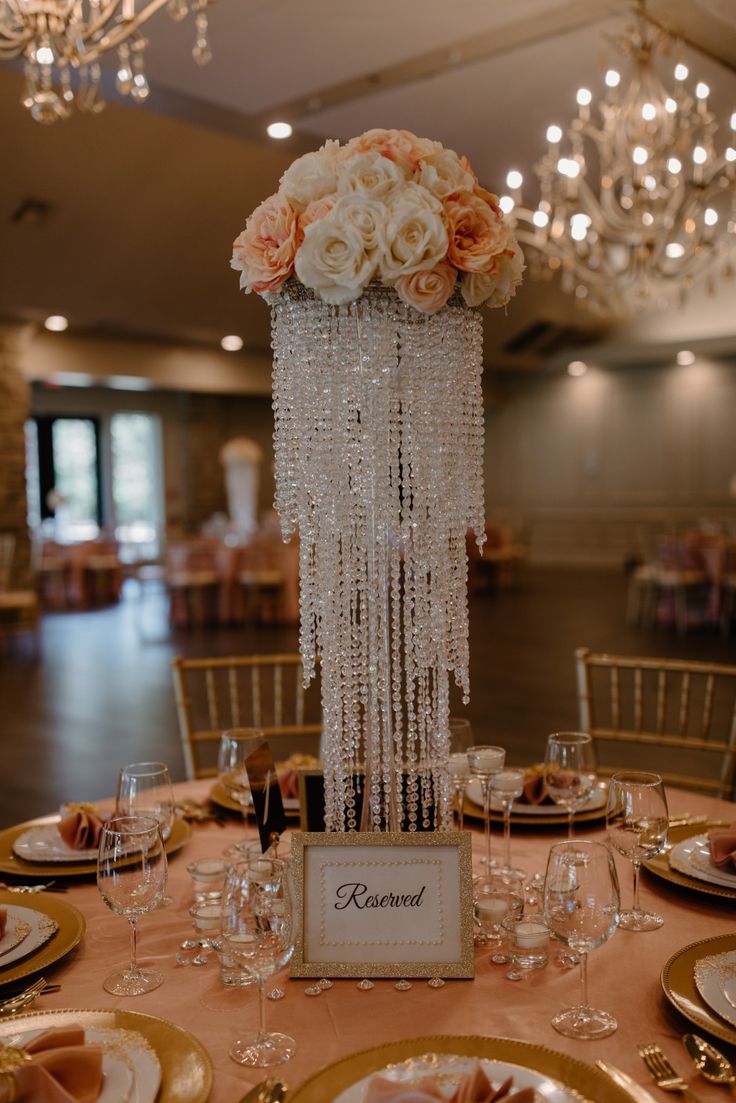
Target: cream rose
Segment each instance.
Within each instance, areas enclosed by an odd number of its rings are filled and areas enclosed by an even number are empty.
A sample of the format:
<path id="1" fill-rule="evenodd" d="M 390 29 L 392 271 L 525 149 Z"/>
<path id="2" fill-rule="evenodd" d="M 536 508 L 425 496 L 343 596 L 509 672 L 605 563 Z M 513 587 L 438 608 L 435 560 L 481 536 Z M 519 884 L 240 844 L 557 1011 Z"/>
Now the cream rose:
<path id="1" fill-rule="evenodd" d="M 434 314 L 444 306 L 452 294 L 457 278 L 457 270 L 448 261 L 443 261 L 431 270 L 424 270 L 399 278 L 394 285 L 397 293 L 403 301 L 422 313 Z"/>
<path id="2" fill-rule="evenodd" d="M 472 193 L 476 182 L 472 173 L 466 170 L 460 159 L 454 151 L 445 149 L 433 154 L 421 162 L 416 179 L 417 183 L 430 191 L 433 195 L 442 200 L 455 193 L 464 191 Z"/>
<path id="3" fill-rule="evenodd" d="M 448 245 L 448 236 L 442 216 L 442 208 L 438 201 L 425 190 L 414 184 L 407 184 L 389 206 L 386 234 L 386 248 L 380 263 L 381 275 L 385 282 L 392 283 L 401 276 L 433 268 L 446 257 Z"/>
<path id="4" fill-rule="evenodd" d="M 360 235 L 363 242 L 363 250 L 367 256 L 375 256 L 376 260 L 385 253 L 387 246 L 387 213 L 383 203 L 363 196 L 349 195 L 338 198 L 331 215 L 333 221 L 340 226 L 353 227 Z"/>
<path id="5" fill-rule="evenodd" d="M 357 194 L 387 203 L 405 183 L 406 177 L 401 167 L 381 154 L 369 152 L 356 154 L 340 164 L 337 171 L 337 190 L 339 195 Z"/>
<path id="6" fill-rule="evenodd" d="M 503 221 L 481 197 L 468 193 L 461 193 L 456 196 L 449 197 L 445 202 L 445 214 L 448 222 L 449 240 L 448 258 L 460 271 L 475 272 L 488 272 L 493 268 L 494 258 L 509 245 L 510 233 Z"/>
<path id="7" fill-rule="evenodd" d="M 305 154 L 292 163 L 281 178 L 279 190 L 288 200 L 293 209 L 298 213 L 303 212 L 310 203 L 336 190 L 335 160 L 331 150 L 322 150 Z"/>
<path id="8" fill-rule="evenodd" d="M 296 255 L 295 262 L 296 273 L 302 284 L 315 290 L 323 301 L 336 305 L 341 305 L 355 300 L 370 281 L 376 269 L 376 258 L 365 254 L 363 237 L 353 224 L 336 221 L 333 213 L 321 220 L 313 223 L 306 229 L 303 241 Z"/>
<path id="9" fill-rule="evenodd" d="M 418 169 L 420 161 L 443 148 L 439 143 L 419 137 L 406 130 L 386 130 L 377 128 L 368 131 L 356 138 L 350 140 L 343 149 L 343 155 L 349 156 L 361 152 L 377 152 L 400 165 L 408 176 L 412 174 Z"/>
<path id="10" fill-rule="evenodd" d="M 516 289 L 522 282 L 522 275 L 525 269 L 523 252 L 515 239 L 507 251 L 495 258 L 493 271 L 481 273 L 466 273 L 462 279 L 461 290 L 465 302 L 470 306 L 486 304 L 492 308 L 504 306 L 515 293 Z"/>
<path id="11" fill-rule="evenodd" d="M 291 274 L 297 249 L 301 240 L 301 234 L 295 213 L 283 195 L 277 194 L 265 200 L 249 217 L 245 229 L 234 242 L 231 267 L 241 272 L 240 287 L 248 293 L 252 291 L 262 293 L 276 290 Z"/>

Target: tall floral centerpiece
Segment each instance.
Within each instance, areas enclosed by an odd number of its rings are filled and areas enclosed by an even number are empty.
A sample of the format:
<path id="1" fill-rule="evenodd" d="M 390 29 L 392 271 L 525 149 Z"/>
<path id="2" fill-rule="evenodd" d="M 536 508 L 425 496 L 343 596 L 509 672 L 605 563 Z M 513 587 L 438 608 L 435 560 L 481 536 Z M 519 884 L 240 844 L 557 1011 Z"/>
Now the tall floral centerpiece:
<path id="1" fill-rule="evenodd" d="M 272 306 L 276 500 L 284 539 L 300 538 L 301 650 L 307 683 L 320 663 L 324 728 L 325 822 L 328 830 L 406 830 L 449 826 L 450 792 L 448 774 L 450 672 L 467 701 L 469 682 L 466 534 L 472 530 L 480 547 L 484 538 L 482 356 L 481 304 L 504 307 L 520 282 L 524 259 L 495 199 L 479 182 L 467 160 L 438 143 L 401 130 L 371 130 L 341 146 L 336 140 L 297 159 L 284 173 L 278 190 L 253 212 L 234 244 L 232 262 L 244 291 L 260 293 Z"/>

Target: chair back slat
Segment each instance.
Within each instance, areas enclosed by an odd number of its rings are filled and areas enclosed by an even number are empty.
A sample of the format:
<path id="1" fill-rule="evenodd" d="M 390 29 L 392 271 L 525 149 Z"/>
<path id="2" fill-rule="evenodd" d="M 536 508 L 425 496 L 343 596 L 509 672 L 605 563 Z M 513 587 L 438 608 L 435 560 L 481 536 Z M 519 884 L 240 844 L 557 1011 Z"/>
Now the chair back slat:
<path id="1" fill-rule="evenodd" d="M 230 705 L 230 710 L 233 727 L 237 728 L 241 726 L 240 715 L 241 717 L 239 691 L 236 667 L 231 666 L 228 670 L 228 681 Z"/>
<path id="2" fill-rule="evenodd" d="M 251 670 L 252 704 L 253 726 L 259 728 L 262 726 L 261 700 L 260 667 L 254 665 Z"/>
<path id="3" fill-rule="evenodd" d="M 283 669 L 281 664 L 275 664 L 273 668 L 273 686 L 274 708 L 274 722 L 277 727 L 282 725 L 283 711 L 283 696 L 282 677 Z"/>
<path id="4" fill-rule="evenodd" d="M 219 727 L 219 716 L 214 674 L 213 670 L 207 670 L 205 676 L 206 680 L 207 698 L 208 713 L 210 726 L 214 729 Z"/>
<path id="5" fill-rule="evenodd" d="M 667 688 L 667 670 L 660 670 L 657 674 L 657 691 L 656 714 L 656 731 L 660 734 L 664 733 L 666 702 Z"/>
<path id="6" fill-rule="evenodd" d="M 637 732 L 642 731 L 643 705 L 643 673 L 641 669 L 637 667 L 634 672 L 634 727 Z"/>
<path id="7" fill-rule="evenodd" d="M 708 736 L 711 727 L 715 684 L 715 679 L 712 674 L 707 676 L 706 681 L 702 716 L 701 729 L 704 739 Z"/>
<path id="8" fill-rule="evenodd" d="M 620 720 L 620 693 L 619 672 L 617 666 L 611 668 L 610 680 L 611 686 L 611 714 L 614 727 L 618 727 Z"/>

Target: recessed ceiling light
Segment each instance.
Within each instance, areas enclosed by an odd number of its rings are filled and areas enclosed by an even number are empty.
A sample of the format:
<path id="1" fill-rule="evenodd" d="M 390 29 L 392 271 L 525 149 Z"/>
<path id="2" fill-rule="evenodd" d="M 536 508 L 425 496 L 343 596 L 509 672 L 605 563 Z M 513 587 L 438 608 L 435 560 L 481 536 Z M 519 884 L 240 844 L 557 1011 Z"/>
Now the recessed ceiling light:
<path id="1" fill-rule="evenodd" d="M 68 325 L 68 320 L 65 316 L 59 315 L 51 315 L 44 320 L 44 325 L 47 330 L 54 332 L 61 332 L 67 329 Z"/>
<path id="2" fill-rule="evenodd" d="M 223 350 L 231 352 L 236 352 L 241 350 L 243 346 L 243 339 L 237 335 L 227 335 L 221 339 L 220 343 Z"/>
<path id="3" fill-rule="evenodd" d="M 280 140 L 288 138 L 293 134 L 293 128 L 289 123 L 281 121 L 271 123 L 267 127 L 267 134 L 273 139 Z"/>
<path id="4" fill-rule="evenodd" d="M 677 363 L 681 366 L 689 366 L 695 363 L 696 358 L 694 353 L 689 350 L 682 350 L 677 353 Z"/>
<path id="5" fill-rule="evenodd" d="M 569 363 L 567 369 L 568 374 L 573 377 L 579 377 L 585 374 L 587 370 L 587 366 L 585 362 L 576 360 Z"/>

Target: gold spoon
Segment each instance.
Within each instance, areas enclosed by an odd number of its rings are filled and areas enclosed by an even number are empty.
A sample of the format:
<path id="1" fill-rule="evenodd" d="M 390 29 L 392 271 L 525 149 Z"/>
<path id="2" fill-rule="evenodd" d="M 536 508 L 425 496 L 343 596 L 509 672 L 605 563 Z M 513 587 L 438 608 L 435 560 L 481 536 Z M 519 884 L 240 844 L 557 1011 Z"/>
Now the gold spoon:
<path id="1" fill-rule="evenodd" d="M 687 1033 L 682 1039 L 688 1053 L 694 1064 L 704 1078 L 712 1082 L 722 1084 L 733 1084 L 736 1080 L 736 1074 L 730 1061 L 716 1048 L 698 1035 Z"/>

